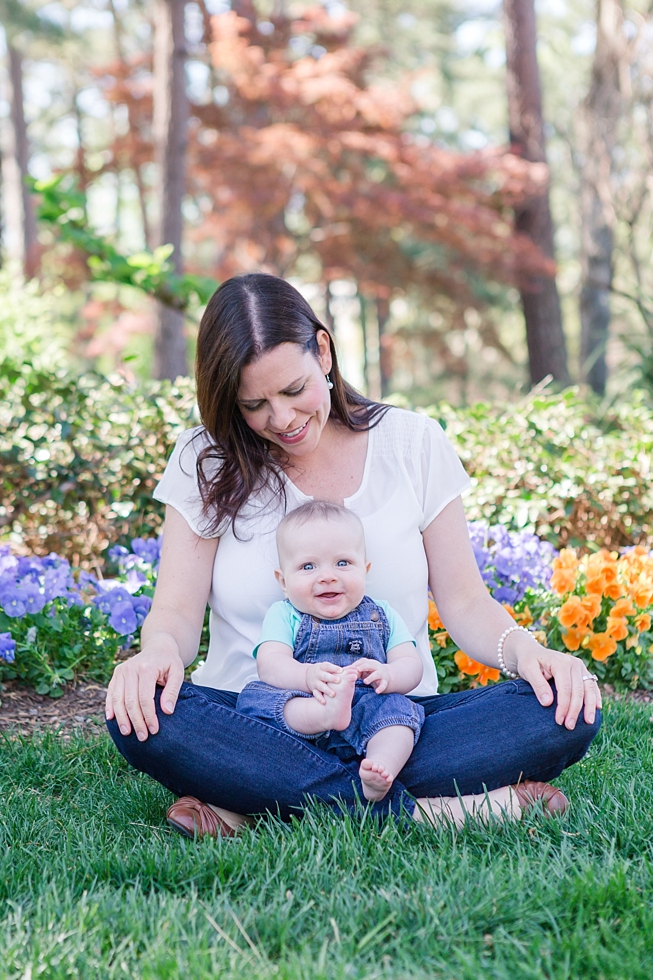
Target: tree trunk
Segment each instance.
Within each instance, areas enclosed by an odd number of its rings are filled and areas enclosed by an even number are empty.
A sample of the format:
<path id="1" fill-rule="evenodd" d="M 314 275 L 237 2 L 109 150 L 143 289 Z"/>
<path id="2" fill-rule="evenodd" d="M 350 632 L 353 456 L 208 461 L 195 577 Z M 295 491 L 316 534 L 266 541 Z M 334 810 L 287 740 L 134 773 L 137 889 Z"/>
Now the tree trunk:
<path id="1" fill-rule="evenodd" d="M 616 144 L 619 121 L 623 108 L 624 88 L 628 87 L 626 47 L 623 25 L 623 8 L 621 0 L 597 0 L 597 39 L 589 91 L 582 108 L 582 148 L 583 160 L 581 169 L 582 261 L 582 283 L 580 303 L 581 325 L 581 371 L 583 379 L 600 395 L 604 395 L 607 378 L 606 351 L 610 322 L 610 294 L 613 272 L 612 260 L 615 217 L 612 199 L 613 152 Z"/>
<path id="2" fill-rule="evenodd" d="M 21 54 L 7 37 L 10 114 L 10 145 L 9 150 L 12 166 L 14 187 L 9 189 L 14 198 L 14 210 L 18 217 L 20 250 L 20 255 L 26 279 L 30 279 L 37 275 L 39 268 L 39 257 L 36 224 L 31 195 L 26 182 L 28 175 L 29 149 L 26 123 L 24 113 L 22 77 L 23 71 Z"/>
<path id="3" fill-rule="evenodd" d="M 380 375 L 381 381 L 381 398 L 386 397 L 390 392 L 390 387 L 392 376 L 392 338 L 384 331 L 390 316 L 389 300 L 384 297 L 377 297 L 376 302 L 379 342 Z"/>
<path id="4" fill-rule="evenodd" d="M 151 249 L 151 237 L 149 221 L 147 210 L 147 196 L 140 165 L 136 153 L 131 161 L 137 187 L 142 222 L 144 243 L 147 250 Z M 124 66 L 126 59 L 123 25 L 113 0 L 108 0 L 113 19 L 116 51 L 119 60 Z M 131 104 L 128 99 L 127 106 L 128 125 L 130 132 L 134 132 L 135 126 Z M 119 179 L 119 173 L 117 169 L 117 179 Z"/>
<path id="5" fill-rule="evenodd" d="M 530 162 L 546 162 L 540 79 L 536 51 L 536 28 L 534 0 L 504 0 L 503 9 L 507 63 L 507 85 L 510 137 L 513 150 Z M 560 302 L 554 277 L 530 276 L 520 289 L 526 327 L 531 381 L 534 385 L 548 375 L 564 384 L 569 382 L 566 347 L 562 323 Z M 528 236 L 550 258 L 554 257 L 553 227 L 548 190 L 524 204 L 515 214 L 516 230 Z"/>
<path id="6" fill-rule="evenodd" d="M 159 182 L 159 243 L 174 245 L 171 261 L 176 274 L 182 271 L 181 249 L 183 225 L 182 207 L 185 185 L 185 155 L 187 139 L 188 106 L 185 82 L 185 61 L 186 55 L 184 29 L 185 0 L 156 0 L 155 10 L 153 127 Z M 173 379 L 188 372 L 184 314 L 158 303 L 155 339 L 155 377 Z"/>

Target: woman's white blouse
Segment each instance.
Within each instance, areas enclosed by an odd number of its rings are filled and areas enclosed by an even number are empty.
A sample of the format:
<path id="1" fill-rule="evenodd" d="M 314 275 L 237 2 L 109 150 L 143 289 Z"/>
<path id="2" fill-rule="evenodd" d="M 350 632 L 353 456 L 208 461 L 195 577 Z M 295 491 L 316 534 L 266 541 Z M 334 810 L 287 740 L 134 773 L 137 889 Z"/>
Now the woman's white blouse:
<path id="1" fill-rule="evenodd" d="M 437 676 L 429 649 L 427 625 L 427 563 L 421 534 L 443 508 L 470 487 L 470 480 L 439 424 L 426 416 L 392 407 L 369 433 L 366 461 L 361 485 L 355 494 L 345 499 L 344 504 L 361 518 L 365 532 L 368 558 L 372 562 L 365 593 L 385 600 L 400 613 L 415 639 L 424 667 L 422 682 L 410 693 L 424 695 L 437 694 Z M 220 533 L 210 595 L 210 645 L 206 660 L 192 675 L 195 684 L 238 692 L 258 675 L 253 654 L 267 608 L 284 597 L 272 573 L 277 565 L 275 530 L 283 514 L 283 501 L 270 499 L 269 492 L 252 497 L 236 521 L 236 536 L 230 525 Z M 177 509 L 197 535 L 208 536 L 196 479 L 196 456 L 209 439 L 200 427 L 181 434 L 162 478 L 154 492 L 154 498 Z M 287 510 L 291 510 L 310 499 L 286 478 Z"/>

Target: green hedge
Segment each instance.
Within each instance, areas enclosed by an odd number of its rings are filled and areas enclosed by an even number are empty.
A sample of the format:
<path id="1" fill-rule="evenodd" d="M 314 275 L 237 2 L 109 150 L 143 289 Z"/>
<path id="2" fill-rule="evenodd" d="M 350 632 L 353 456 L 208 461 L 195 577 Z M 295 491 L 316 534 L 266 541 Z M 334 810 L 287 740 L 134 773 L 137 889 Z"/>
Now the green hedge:
<path id="1" fill-rule="evenodd" d="M 193 388 L 190 379 L 173 386 L 166 382 L 133 387 L 120 378 L 106 379 L 90 374 L 75 378 L 63 372 L 35 371 L 23 365 L 5 368 L 0 376 L 0 534 L 14 543 L 38 554 L 54 551 L 86 565 L 94 566 L 94 558 L 112 542 L 155 533 L 162 520 L 162 508 L 150 496 L 178 434 L 197 421 Z"/>
<path id="2" fill-rule="evenodd" d="M 36 553 L 55 551 L 87 565 L 111 543 L 154 533 L 161 523 L 162 510 L 150 495 L 179 432 L 198 422 L 191 380 L 131 386 L 121 378 L 106 379 L 89 374 L 76 377 L 61 371 L 5 363 L 0 374 L 0 536 Z M 559 395 L 535 395 L 517 405 L 495 406 L 480 404 L 464 410 L 441 406 L 426 410 L 441 421 L 475 483 L 466 500 L 468 518 L 535 530 L 558 546 L 619 547 L 653 540 L 653 490 L 648 476 L 653 442 L 653 412 L 638 395 L 599 418 L 574 389 Z"/>
<path id="3" fill-rule="evenodd" d="M 653 412 L 640 391 L 599 418 L 592 405 L 582 399 L 574 388 L 557 395 L 533 395 L 519 404 L 503 406 L 480 404 L 461 410 L 445 406 L 426 410 L 441 421 L 473 480 L 473 489 L 466 499 L 467 519 L 500 523 L 512 529 L 528 528 L 549 539 L 556 547 L 566 546 L 613 549 L 638 543 L 653 544 L 653 490 L 650 477 L 651 456 L 653 449 Z"/>

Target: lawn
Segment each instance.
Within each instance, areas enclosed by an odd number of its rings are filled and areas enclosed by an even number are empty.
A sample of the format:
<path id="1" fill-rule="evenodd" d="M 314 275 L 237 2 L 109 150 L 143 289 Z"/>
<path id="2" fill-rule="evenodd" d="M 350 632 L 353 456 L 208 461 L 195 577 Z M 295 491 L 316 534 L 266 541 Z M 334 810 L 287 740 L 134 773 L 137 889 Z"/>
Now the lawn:
<path id="1" fill-rule="evenodd" d="M 53 734 L 3 740 L 0 768 L 2 786 L 0 978 L 144 978 L 337 978 L 545 978 L 648 980 L 653 973 L 653 730 L 650 707 L 622 702 L 607 705 L 604 728 L 588 758 L 558 780 L 575 804 L 562 820 L 527 819 L 517 826 L 470 827 L 459 833 L 407 824 L 339 821 L 318 807 L 290 826 L 268 818 L 236 841 L 188 841 L 168 829 L 162 818 L 170 796 L 152 781 L 129 770 L 105 737 L 80 737 L 67 742 Z"/>

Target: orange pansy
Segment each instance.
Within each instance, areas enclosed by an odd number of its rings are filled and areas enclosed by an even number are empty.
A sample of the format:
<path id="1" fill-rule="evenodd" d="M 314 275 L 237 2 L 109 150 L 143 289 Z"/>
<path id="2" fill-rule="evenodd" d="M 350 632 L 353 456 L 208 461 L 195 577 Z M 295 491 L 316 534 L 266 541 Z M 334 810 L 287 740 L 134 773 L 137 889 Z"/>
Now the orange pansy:
<path id="1" fill-rule="evenodd" d="M 551 589 L 558 595 L 562 595 L 573 590 L 576 584 L 576 574 L 575 570 L 567 568 L 557 568 L 553 573 L 550 582 Z"/>
<path id="2" fill-rule="evenodd" d="M 515 614 L 515 618 L 517 623 L 522 626 L 527 627 L 531 625 L 534 622 L 532 614 L 529 608 L 525 607 L 523 611 Z"/>
<path id="3" fill-rule="evenodd" d="M 599 614 L 601 610 L 601 602 L 600 597 L 594 594 L 582 596 L 581 599 L 581 604 L 588 614 L 592 622 Z"/>
<path id="4" fill-rule="evenodd" d="M 606 627 L 606 634 L 616 641 L 624 640 L 628 635 L 627 620 L 623 617 L 611 616 L 608 617 Z"/>
<path id="5" fill-rule="evenodd" d="M 571 651 L 575 651 L 579 649 L 582 641 L 588 633 L 586 628 L 582 627 L 572 626 L 563 635 L 563 642 L 567 649 Z"/>
<path id="6" fill-rule="evenodd" d="M 644 632 L 650 630 L 651 624 L 651 615 L 644 613 L 642 613 L 635 617 L 634 623 L 636 627 L 639 632 Z"/>
<path id="7" fill-rule="evenodd" d="M 623 588 L 619 582 L 614 582 L 604 586 L 603 593 L 605 596 L 614 600 L 618 600 L 622 596 L 624 591 Z"/>
<path id="8" fill-rule="evenodd" d="M 555 569 L 569 568 L 574 570 L 578 567 L 579 563 L 576 555 L 576 551 L 572 548 L 563 548 L 560 552 L 552 561 L 552 567 Z"/>
<path id="9" fill-rule="evenodd" d="M 516 614 L 514 609 L 510 604 L 506 603 L 502 603 L 503 608 L 506 610 L 513 619 L 516 619 Z"/>
<path id="10" fill-rule="evenodd" d="M 445 630 L 444 632 L 440 632 L 435 635 L 434 638 L 437 644 L 442 648 L 446 647 L 449 640 L 449 635 Z"/>
<path id="11" fill-rule="evenodd" d="M 602 597 L 604 588 L 607 584 L 604 580 L 603 576 L 599 574 L 600 575 L 592 577 L 588 576 L 586 579 L 586 590 L 587 594 L 595 594 Z"/>
<path id="12" fill-rule="evenodd" d="M 593 659 L 602 662 L 606 661 L 617 649 L 617 642 L 606 633 L 596 633 L 590 639 L 588 645 Z"/>
<path id="13" fill-rule="evenodd" d="M 580 596 L 572 595 L 562 605 L 558 613 L 558 619 L 561 625 L 566 628 L 575 626 L 584 627 L 589 625 L 590 619 L 588 612 L 584 607 Z"/>
<path id="14" fill-rule="evenodd" d="M 501 675 L 499 670 L 481 664 L 482 668 L 478 676 L 478 680 L 481 686 L 486 686 L 489 680 L 494 682 L 498 681 Z"/>
<path id="15" fill-rule="evenodd" d="M 433 600 L 429 600 L 428 607 L 428 625 L 430 629 L 435 630 L 443 629 L 444 627 L 439 615 L 436 605 Z"/>
<path id="16" fill-rule="evenodd" d="M 653 600 L 653 586 L 647 585 L 636 587 L 633 593 L 633 598 L 636 605 L 640 608 L 646 608 L 652 604 Z"/>
<path id="17" fill-rule="evenodd" d="M 634 615 L 636 611 L 630 598 L 627 597 L 618 599 L 610 612 L 610 616 L 614 617 L 623 616 L 629 616 Z"/>
<path id="18" fill-rule="evenodd" d="M 500 677 L 500 670 L 492 668 L 475 661 L 462 651 L 458 650 L 454 656 L 454 660 L 461 673 L 471 676 L 477 675 L 478 681 L 482 686 L 487 686 L 488 680 L 497 681 Z"/>

